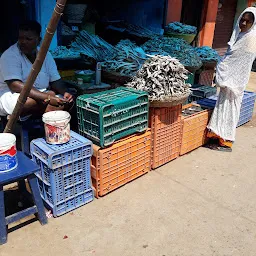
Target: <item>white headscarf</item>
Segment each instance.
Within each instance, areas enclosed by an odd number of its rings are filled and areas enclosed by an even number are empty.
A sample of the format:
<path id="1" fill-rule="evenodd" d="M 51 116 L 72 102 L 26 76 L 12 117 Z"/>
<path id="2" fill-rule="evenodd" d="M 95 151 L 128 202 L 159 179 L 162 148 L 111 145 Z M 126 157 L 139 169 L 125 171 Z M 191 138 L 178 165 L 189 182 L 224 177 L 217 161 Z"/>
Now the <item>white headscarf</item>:
<path id="1" fill-rule="evenodd" d="M 256 57 L 256 8 L 251 7 L 246 9 L 240 16 L 238 20 L 229 43 L 230 47 L 229 51 L 227 53 L 222 60 L 218 63 L 217 67 L 216 78 L 216 82 L 217 86 L 229 88 L 232 91 L 237 95 L 242 95 L 245 88 L 249 80 L 251 70 L 253 62 Z M 237 40 L 241 31 L 239 25 L 239 23 L 244 13 L 252 12 L 255 18 L 254 23 L 250 29 L 246 32 L 242 34 L 241 39 Z"/>
<path id="2" fill-rule="evenodd" d="M 245 13 L 249 12 L 253 13 L 254 17 L 254 24 L 252 26 L 246 33 L 247 34 L 255 33 L 256 35 L 256 8 L 254 7 L 248 7 L 248 8 L 244 10 L 241 14 L 238 19 L 235 27 L 232 34 L 230 41 L 229 40 L 228 44 L 232 49 L 232 47 L 235 43 L 236 42 L 241 31 L 240 28 L 239 24 L 241 19 L 244 14 Z"/>

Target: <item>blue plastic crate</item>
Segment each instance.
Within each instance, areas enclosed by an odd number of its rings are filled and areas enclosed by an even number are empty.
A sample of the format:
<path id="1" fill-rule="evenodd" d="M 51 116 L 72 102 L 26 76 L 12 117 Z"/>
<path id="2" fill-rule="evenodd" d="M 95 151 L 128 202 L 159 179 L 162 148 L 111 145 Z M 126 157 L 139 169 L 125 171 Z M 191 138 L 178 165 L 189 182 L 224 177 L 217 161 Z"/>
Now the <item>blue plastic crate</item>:
<path id="1" fill-rule="evenodd" d="M 204 98 L 197 101 L 197 104 L 201 105 L 202 108 L 209 109 L 213 109 L 215 107 L 217 99 L 213 99 L 213 97 L 209 98 Z"/>
<path id="2" fill-rule="evenodd" d="M 216 95 L 217 91 L 216 87 L 206 86 L 208 85 L 202 85 L 204 86 L 200 86 L 191 88 L 192 92 L 192 96 L 200 98 L 198 100 Z"/>
<path id="3" fill-rule="evenodd" d="M 240 116 L 237 127 L 238 127 L 248 122 L 252 119 L 255 102 L 256 98 L 256 94 L 253 92 L 245 91 L 244 94 L 243 98 L 240 112 Z M 217 96 L 213 96 L 211 97 L 199 100 L 196 102 L 203 108 L 213 109 L 215 106 L 217 100 Z"/>
<path id="4" fill-rule="evenodd" d="M 246 111 L 248 112 L 243 113 L 243 115 L 240 114 L 239 122 L 238 123 L 237 127 L 241 126 L 246 123 L 250 121 L 252 118 L 253 113 L 253 109 L 251 110 Z"/>
<path id="5" fill-rule="evenodd" d="M 148 108 L 149 110 L 148 93 L 130 88 L 121 87 L 116 89 L 106 91 L 93 94 L 82 95 L 77 98 L 77 109 L 79 133 L 93 141 L 93 143 L 101 147 L 107 147 L 114 143 L 115 141 L 132 134 L 145 131 L 148 127 Z"/>
<path id="6" fill-rule="evenodd" d="M 256 96 L 256 94 L 252 92 L 248 92 L 246 91 L 244 95 L 244 96 L 241 108 L 239 121 L 237 126 L 239 127 L 240 126 L 248 122 L 252 119 L 254 108 Z"/>
<path id="7" fill-rule="evenodd" d="M 92 142 L 78 134 L 71 131 L 71 138 L 68 143 L 61 145 L 51 145 L 46 143 L 45 139 L 41 138 L 33 140 L 31 143 L 31 153 L 33 161 L 37 163 L 40 167 L 40 171 L 36 174 L 38 178 L 38 183 L 41 195 L 47 207 L 51 209 L 54 217 L 56 217 L 66 213 L 93 200 L 94 196 L 91 183 L 90 162 L 92 154 Z"/>

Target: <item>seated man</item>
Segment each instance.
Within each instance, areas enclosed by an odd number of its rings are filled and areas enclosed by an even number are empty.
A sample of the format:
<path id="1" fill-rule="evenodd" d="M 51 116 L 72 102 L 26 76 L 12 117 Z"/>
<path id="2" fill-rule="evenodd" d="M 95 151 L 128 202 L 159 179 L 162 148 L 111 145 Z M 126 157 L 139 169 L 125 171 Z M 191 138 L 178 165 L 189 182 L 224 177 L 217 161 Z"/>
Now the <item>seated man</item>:
<path id="1" fill-rule="evenodd" d="M 24 84 L 27 79 L 38 52 L 38 47 L 40 43 L 41 25 L 35 21 L 28 21 L 20 25 L 18 42 L 5 51 L 0 58 L 0 116 L 5 116 L 12 113 Z M 51 54 L 48 52 L 42 67 L 35 81 L 34 86 L 31 90 L 26 102 L 23 108 L 22 115 L 37 114 L 35 115 L 42 114 L 49 111 L 69 109 L 71 104 L 73 104 L 73 96 L 69 93 L 61 80 L 54 60 Z M 60 94 L 64 97 L 56 97 L 56 94 Z"/>

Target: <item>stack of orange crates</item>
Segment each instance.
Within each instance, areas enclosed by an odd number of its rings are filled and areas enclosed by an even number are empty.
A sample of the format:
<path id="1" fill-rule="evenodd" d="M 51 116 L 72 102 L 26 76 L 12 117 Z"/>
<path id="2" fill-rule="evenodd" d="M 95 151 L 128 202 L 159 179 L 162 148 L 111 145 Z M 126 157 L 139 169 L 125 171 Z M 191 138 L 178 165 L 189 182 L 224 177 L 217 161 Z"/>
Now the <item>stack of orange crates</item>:
<path id="1" fill-rule="evenodd" d="M 133 180 L 144 174 L 148 173 L 151 168 L 151 132 L 148 128 L 148 109 L 149 105 L 147 93 L 129 88 L 120 87 L 106 92 L 101 92 L 89 95 L 83 95 L 78 98 L 77 102 L 79 126 L 79 132 L 84 136 L 90 139 L 96 145 L 93 145 L 93 154 L 91 162 L 91 170 L 92 182 L 95 192 L 96 198 L 103 196 Z"/>
<path id="2" fill-rule="evenodd" d="M 203 110 L 196 113 L 186 116 L 182 117 L 182 135 L 181 146 L 180 155 L 183 155 L 207 143 L 207 126 L 211 116 L 212 111 L 210 110 Z M 195 106 L 200 106 L 196 104 L 191 103 L 193 104 L 184 105 L 183 110 L 187 109 L 192 108 Z"/>
<path id="3" fill-rule="evenodd" d="M 118 141 L 118 142 L 107 148 L 101 148 L 93 144 L 93 153 L 91 165 L 92 178 L 92 182 L 95 192 L 95 197 L 103 196 L 129 182 L 149 172 L 151 168 L 151 133 L 148 129 L 148 131 L 142 134 L 133 135 Z"/>
<path id="4" fill-rule="evenodd" d="M 175 159 L 180 155 L 181 137 L 181 117 L 182 105 L 175 106 L 166 108 L 150 108 L 149 121 L 150 126 L 152 135 L 152 162 L 151 160 L 152 169 L 155 169 Z"/>

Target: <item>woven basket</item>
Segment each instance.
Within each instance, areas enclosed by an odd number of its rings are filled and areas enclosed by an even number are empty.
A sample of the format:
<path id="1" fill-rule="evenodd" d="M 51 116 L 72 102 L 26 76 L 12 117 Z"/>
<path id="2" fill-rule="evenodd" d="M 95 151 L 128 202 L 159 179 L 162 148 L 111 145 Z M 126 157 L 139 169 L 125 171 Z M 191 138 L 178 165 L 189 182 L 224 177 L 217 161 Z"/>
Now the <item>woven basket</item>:
<path id="1" fill-rule="evenodd" d="M 170 32 L 165 32 L 165 35 L 169 37 L 180 38 L 178 39 L 183 39 L 189 44 L 191 44 L 194 40 L 196 36 L 196 34 L 182 34 Z"/>
<path id="2" fill-rule="evenodd" d="M 84 18 L 85 12 L 87 8 L 87 5 L 85 4 L 68 4 L 65 9 L 64 13 L 65 15 L 68 20 L 72 20 L 82 22 L 83 18 Z"/>
<path id="3" fill-rule="evenodd" d="M 187 93 L 183 95 L 178 97 L 170 97 L 167 99 L 166 97 L 166 101 L 151 101 L 150 99 L 150 107 L 171 107 L 182 104 L 187 100 L 190 94 L 191 93 Z"/>
<path id="4" fill-rule="evenodd" d="M 194 73 L 202 67 L 202 65 L 196 67 L 192 67 L 186 66 L 185 67 L 189 72 Z"/>
<path id="5" fill-rule="evenodd" d="M 217 60 L 216 62 L 214 61 L 209 62 L 205 61 L 203 61 L 203 68 L 208 69 L 214 69 L 217 65 Z"/>

